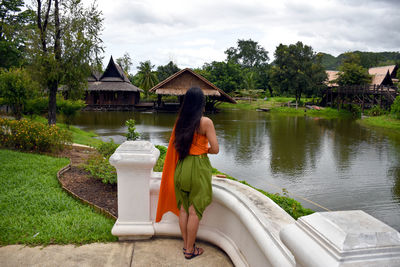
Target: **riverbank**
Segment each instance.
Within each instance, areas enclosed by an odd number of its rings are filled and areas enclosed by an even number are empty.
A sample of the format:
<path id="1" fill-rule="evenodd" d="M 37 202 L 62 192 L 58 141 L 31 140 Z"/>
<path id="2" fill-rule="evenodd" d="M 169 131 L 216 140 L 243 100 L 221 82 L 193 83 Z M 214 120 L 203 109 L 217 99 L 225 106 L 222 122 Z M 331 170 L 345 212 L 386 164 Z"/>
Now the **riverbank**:
<path id="1" fill-rule="evenodd" d="M 257 110 L 270 112 L 272 113 L 293 116 L 301 116 L 305 115 L 313 117 L 318 117 L 330 119 L 339 118 L 352 118 L 352 113 L 346 110 L 339 110 L 332 108 L 327 107 L 318 109 L 308 109 L 304 107 L 297 107 L 299 108 L 285 106 L 289 102 L 295 101 L 295 98 L 285 97 L 272 97 L 265 100 L 264 99 L 248 100 L 238 100 L 236 104 L 227 103 L 223 103 L 217 107 L 223 109 Z M 310 99 L 305 99 L 305 101 L 312 100 Z"/>
<path id="2" fill-rule="evenodd" d="M 363 126 L 374 127 L 375 127 L 383 129 L 393 130 L 400 134 L 400 120 L 396 119 L 395 119 L 389 115 L 381 115 L 383 116 L 369 117 L 365 117 L 356 121 Z"/>

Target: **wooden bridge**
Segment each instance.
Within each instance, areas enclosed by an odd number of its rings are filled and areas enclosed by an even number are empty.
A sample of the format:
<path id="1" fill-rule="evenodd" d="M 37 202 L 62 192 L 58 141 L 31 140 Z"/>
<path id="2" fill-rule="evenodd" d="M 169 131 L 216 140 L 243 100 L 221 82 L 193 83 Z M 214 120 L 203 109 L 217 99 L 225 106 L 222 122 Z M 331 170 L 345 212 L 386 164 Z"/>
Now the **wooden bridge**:
<path id="1" fill-rule="evenodd" d="M 378 105 L 384 109 L 389 109 L 392 104 L 397 96 L 400 95 L 398 87 L 392 86 L 387 86 L 367 85 L 363 86 L 358 85 L 354 86 L 346 86 L 330 87 L 324 91 L 322 95 L 321 106 L 329 106 L 331 107 L 336 106 L 338 109 L 343 108 L 343 104 L 353 104 L 360 105 L 361 109 L 373 107 L 374 105 Z"/>

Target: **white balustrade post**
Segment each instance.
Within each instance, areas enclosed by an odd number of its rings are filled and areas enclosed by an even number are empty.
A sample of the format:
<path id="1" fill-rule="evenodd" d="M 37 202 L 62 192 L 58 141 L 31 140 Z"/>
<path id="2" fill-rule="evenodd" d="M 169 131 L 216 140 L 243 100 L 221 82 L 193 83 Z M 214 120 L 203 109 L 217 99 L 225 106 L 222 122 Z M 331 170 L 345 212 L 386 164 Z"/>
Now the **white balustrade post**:
<path id="1" fill-rule="evenodd" d="M 400 233 L 391 227 L 366 213 L 360 210 L 352 210 L 350 211 L 320 212 L 299 218 L 295 224 L 285 226 L 280 233 L 281 240 L 287 246 L 294 256 L 296 260 L 297 266 L 325 266 L 329 267 L 348 266 L 400 266 Z"/>
<path id="2" fill-rule="evenodd" d="M 118 218 L 112 230 L 112 234 L 119 237 L 120 240 L 134 240 L 151 238 L 154 234 L 154 229 L 150 214 L 150 189 L 149 185 L 152 172 L 160 153 L 158 149 L 155 148 L 153 144 L 147 141 L 126 141 L 118 147 L 114 154 L 110 158 L 110 163 L 117 169 L 118 197 Z"/>

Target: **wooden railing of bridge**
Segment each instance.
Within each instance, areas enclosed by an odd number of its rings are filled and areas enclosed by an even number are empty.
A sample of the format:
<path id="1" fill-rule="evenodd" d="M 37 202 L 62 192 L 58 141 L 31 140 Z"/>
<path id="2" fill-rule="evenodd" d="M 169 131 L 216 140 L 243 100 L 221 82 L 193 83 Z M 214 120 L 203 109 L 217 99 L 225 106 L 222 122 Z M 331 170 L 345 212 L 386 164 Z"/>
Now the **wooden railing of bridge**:
<path id="1" fill-rule="evenodd" d="M 382 109 L 389 109 L 394 100 L 400 93 L 398 88 L 394 86 L 388 86 L 366 85 L 363 86 L 358 85 L 354 86 L 346 86 L 330 87 L 323 92 L 321 103 L 321 106 L 335 106 L 339 109 L 343 107 L 344 104 L 356 104 L 361 106 L 362 112 L 366 108 L 371 107 L 375 105 L 379 105 Z"/>

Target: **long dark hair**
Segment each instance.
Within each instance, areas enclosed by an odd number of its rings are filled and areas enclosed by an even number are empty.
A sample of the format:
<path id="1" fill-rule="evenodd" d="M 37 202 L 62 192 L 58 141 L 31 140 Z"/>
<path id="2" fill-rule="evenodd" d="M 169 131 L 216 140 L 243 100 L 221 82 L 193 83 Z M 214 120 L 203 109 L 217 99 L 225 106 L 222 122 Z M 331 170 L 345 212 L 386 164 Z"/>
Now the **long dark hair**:
<path id="1" fill-rule="evenodd" d="M 203 92 L 200 88 L 196 87 L 192 87 L 187 91 L 182 105 L 179 112 L 175 127 L 175 141 L 174 145 L 179 155 L 179 159 L 184 159 L 189 153 L 195 131 L 197 131 L 199 127 L 205 104 L 205 98 Z"/>

